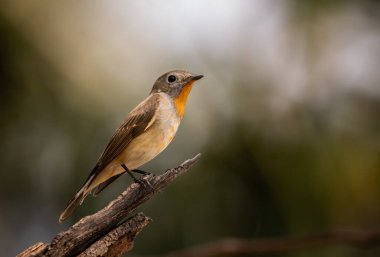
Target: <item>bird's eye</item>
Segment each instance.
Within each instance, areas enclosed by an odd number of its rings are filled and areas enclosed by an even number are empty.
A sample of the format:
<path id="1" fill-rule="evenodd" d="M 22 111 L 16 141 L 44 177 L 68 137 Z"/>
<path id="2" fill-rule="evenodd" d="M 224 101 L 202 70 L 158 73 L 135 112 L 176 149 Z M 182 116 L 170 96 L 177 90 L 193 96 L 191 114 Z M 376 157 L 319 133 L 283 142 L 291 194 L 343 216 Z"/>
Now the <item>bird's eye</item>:
<path id="1" fill-rule="evenodd" d="M 170 77 L 169 75 L 167 79 L 169 83 L 172 83 L 176 81 L 177 79 L 177 77 L 173 75 L 170 75 Z"/>

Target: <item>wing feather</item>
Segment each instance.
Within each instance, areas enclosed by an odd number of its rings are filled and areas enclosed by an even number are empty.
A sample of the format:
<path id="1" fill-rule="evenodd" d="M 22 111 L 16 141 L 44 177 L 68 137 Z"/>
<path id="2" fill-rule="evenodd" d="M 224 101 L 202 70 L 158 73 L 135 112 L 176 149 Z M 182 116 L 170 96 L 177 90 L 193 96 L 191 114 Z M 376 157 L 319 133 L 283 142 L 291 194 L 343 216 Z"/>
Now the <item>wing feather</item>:
<path id="1" fill-rule="evenodd" d="M 92 175 L 96 175 L 94 177 L 119 155 L 122 153 L 125 148 L 129 145 L 132 140 L 140 135 L 150 127 L 154 123 L 156 110 L 160 102 L 160 95 L 156 94 L 151 94 L 146 100 L 141 103 L 134 109 L 130 113 L 113 135 L 110 140 L 104 151 L 100 157 L 96 165 L 90 174 L 89 179 Z"/>

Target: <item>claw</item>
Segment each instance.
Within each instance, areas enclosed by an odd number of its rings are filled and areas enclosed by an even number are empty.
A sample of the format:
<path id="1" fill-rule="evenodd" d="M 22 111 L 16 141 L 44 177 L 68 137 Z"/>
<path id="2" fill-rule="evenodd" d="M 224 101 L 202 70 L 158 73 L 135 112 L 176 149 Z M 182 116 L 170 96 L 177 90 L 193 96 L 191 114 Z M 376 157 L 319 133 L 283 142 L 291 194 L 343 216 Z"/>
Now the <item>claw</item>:
<path id="1" fill-rule="evenodd" d="M 145 188 L 149 187 L 152 191 L 154 194 L 155 192 L 155 191 L 153 187 L 149 182 L 145 180 L 140 178 L 136 178 L 128 168 L 125 164 L 121 164 L 121 165 L 127 173 L 128 173 L 135 183 L 137 183 L 141 186 Z M 131 170 L 139 173 L 141 173 L 145 175 L 151 174 L 140 170 Z"/>
<path id="2" fill-rule="evenodd" d="M 149 181 L 139 178 L 135 178 L 134 181 L 134 182 L 139 184 L 141 186 L 145 188 L 149 187 L 153 192 L 154 194 L 155 190 L 154 187 L 151 185 Z"/>

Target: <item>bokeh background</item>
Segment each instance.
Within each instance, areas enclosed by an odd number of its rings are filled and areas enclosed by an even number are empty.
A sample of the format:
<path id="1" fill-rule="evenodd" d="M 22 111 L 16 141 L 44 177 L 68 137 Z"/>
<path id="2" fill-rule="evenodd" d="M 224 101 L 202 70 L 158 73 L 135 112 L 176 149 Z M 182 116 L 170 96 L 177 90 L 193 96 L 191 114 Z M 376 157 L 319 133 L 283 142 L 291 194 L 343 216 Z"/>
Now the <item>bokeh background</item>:
<path id="1" fill-rule="evenodd" d="M 161 172 L 200 152 L 204 154 L 200 162 L 188 173 L 140 209 L 155 220 L 138 238 L 133 254 L 157 254 L 229 237 L 250 238 L 298 236 L 339 228 L 355 228 L 370 229 L 380 224 L 380 8 L 378 1 L 300 1 L 295 0 L 215 1 L 103 1 L 99 0 L 61 1 L 36 0 L 32 1 L 3 0 L 0 5 L 0 184 L 0 256 L 12 256 L 38 241 L 48 242 L 55 234 L 73 224 L 76 220 L 101 208 L 118 195 L 131 181 L 125 175 L 97 198 L 89 197 L 64 225 L 57 224 L 58 217 L 68 201 L 82 184 L 114 131 L 128 112 L 148 94 L 155 79 L 164 72 L 174 69 L 184 69 L 206 76 L 194 88 L 188 101 L 187 112 L 178 134 L 166 151 L 143 168 L 149 171 Z M 342 246 L 328 246 L 281 256 L 380 256 L 380 248 L 363 250 Z"/>

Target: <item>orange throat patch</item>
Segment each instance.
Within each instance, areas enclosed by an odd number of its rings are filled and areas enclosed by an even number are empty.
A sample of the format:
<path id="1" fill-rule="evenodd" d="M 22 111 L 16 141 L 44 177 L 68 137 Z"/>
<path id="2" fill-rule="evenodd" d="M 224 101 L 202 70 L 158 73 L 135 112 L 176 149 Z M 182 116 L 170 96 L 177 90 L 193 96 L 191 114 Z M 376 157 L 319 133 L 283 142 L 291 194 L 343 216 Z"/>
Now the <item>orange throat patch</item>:
<path id="1" fill-rule="evenodd" d="M 194 81 L 192 81 L 185 85 L 179 95 L 174 100 L 174 102 L 177 113 L 181 119 L 184 115 L 187 98 L 192 88 Z"/>

